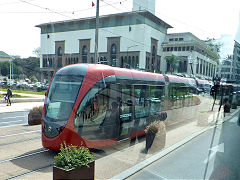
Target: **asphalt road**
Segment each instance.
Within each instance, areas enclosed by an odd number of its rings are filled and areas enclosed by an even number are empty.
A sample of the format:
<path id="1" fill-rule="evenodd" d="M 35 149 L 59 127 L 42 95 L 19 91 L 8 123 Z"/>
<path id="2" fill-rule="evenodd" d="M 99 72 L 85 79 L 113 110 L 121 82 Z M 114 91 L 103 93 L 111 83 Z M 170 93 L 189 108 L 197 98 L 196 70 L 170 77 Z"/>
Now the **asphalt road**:
<path id="1" fill-rule="evenodd" d="M 19 112 L 12 112 L 0 113 L 0 128 L 3 127 L 13 126 L 17 125 L 28 124 L 28 113 L 30 112 L 26 111 L 21 111 Z"/>
<path id="2" fill-rule="evenodd" d="M 240 128 L 237 124 L 237 117 L 235 116 L 230 120 L 221 125 L 216 128 L 207 131 L 181 147 L 169 154 L 150 165 L 137 173 L 127 179 L 195 179 L 234 179 L 232 180 L 240 179 Z"/>

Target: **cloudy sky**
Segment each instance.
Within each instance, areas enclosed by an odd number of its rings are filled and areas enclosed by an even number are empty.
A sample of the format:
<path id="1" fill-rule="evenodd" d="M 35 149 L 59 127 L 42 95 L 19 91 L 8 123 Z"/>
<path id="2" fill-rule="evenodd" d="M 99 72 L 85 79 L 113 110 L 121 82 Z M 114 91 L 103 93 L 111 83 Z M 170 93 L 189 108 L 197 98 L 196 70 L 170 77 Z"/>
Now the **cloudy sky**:
<path id="1" fill-rule="evenodd" d="M 34 26 L 39 24 L 76 18 L 80 18 L 94 16 L 96 11 L 95 7 L 92 7 L 92 1 L 95 3 L 96 0 L 69 0 L 65 1 L 55 0 L 0 0 L 0 51 L 3 51 L 11 55 L 18 55 L 22 57 L 28 57 L 33 55 L 31 51 L 40 46 L 40 29 Z M 156 4 L 155 15 L 175 28 L 169 30 L 169 33 L 176 32 L 191 32 L 198 37 L 202 39 L 211 38 L 220 38 L 222 34 L 227 34 L 231 35 L 235 38 L 239 24 L 240 0 L 185 0 L 156 0 Z M 100 0 L 100 15 L 131 11 L 132 9 L 132 0 Z M 237 37 L 240 41 L 240 35 Z"/>

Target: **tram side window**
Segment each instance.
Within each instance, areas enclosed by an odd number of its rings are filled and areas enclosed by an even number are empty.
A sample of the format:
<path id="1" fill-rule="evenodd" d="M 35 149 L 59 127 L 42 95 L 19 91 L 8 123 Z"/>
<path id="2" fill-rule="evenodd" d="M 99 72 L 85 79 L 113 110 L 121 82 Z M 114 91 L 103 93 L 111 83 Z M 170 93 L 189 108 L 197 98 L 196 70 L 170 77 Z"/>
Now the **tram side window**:
<path id="1" fill-rule="evenodd" d="M 109 86 L 108 84 L 106 88 L 102 87 L 104 83 L 100 82 L 96 84 L 91 88 L 91 89 L 86 95 L 81 103 L 79 108 L 76 114 L 75 121 L 75 125 L 76 127 L 88 124 L 101 124 L 104 119 L 108 108 L 109 98 Z"/>
<path id="2" fill-rule="evenodd" d="M 169 98 L 174 101 L 179 99 L 184 98 L 190 94 L 191 89 L 186 86 L 185 84 L 179 83 L 171 83 L 169 86 Z"/>
<path id="3" fill-rule="evenodd" d="M 121 96 L 122 94 L 121 100 L 121 104 L 120 106 L 121 110 L 121 114 L 120 116 L 122 121 L 126 121 L 131 120 L 132 114 L 132 105 L 133 105 L 131 93 L 131 85 L 123 85 L 122 83 L 121 88 Z"/>
<path id="4" fill-rule="evenodd" d="M 135 103 L 134 101 L 135 109 L 135 118 L 141 118 L 149 116 L 149 106 L 150 106 L 149 102 L 147 98 L 150 90 L 147 85 L 135 85 L 134 87 L 134 91 Z"/>
<path id="5" fill-rule="evenodd" d="M 150 93 L 148 97 L 148 98 L 150 102 L 150 115 L 154 115 L 157 114 L 161 112 L 161 103 L 164 90 L 163 92 L 163 86 L 151 86 L 149 87 L 150 89 Z"/>

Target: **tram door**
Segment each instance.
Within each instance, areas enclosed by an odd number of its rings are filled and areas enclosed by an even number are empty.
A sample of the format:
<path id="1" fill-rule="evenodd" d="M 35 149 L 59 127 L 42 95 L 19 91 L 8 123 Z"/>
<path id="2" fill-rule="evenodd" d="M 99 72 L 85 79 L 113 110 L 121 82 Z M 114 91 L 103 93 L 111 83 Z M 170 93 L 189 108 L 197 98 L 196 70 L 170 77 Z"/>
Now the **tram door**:
<path id="1" fill-rule="evenodd" d="M 120 111 L 120 120 L 121 120 L 119 140 L 123 140 L 129 137 L 130 133 L 130 130 L 132 126 L 133 112 L 133 107 L 132 92 L 132 85 L 130 85 L 120 84 L 120 99 L 118 99 L 119 103 Z"/>

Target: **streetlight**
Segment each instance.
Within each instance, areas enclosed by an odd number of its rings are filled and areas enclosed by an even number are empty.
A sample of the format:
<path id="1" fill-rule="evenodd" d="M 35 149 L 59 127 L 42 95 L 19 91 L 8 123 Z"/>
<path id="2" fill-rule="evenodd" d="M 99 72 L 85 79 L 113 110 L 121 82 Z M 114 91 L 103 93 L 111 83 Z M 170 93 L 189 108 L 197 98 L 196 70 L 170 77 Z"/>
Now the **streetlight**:
<path id="1" fill-rule="evenodd" d="M 130 48 L 135 47 L 140 45 L 137 44 L 127 47 L 127 62 L 128 60 L 128 52 Z M 130 68 L 130 63 L 132 62 L 129 62 L 128 66 L 129 65 Z"/>

